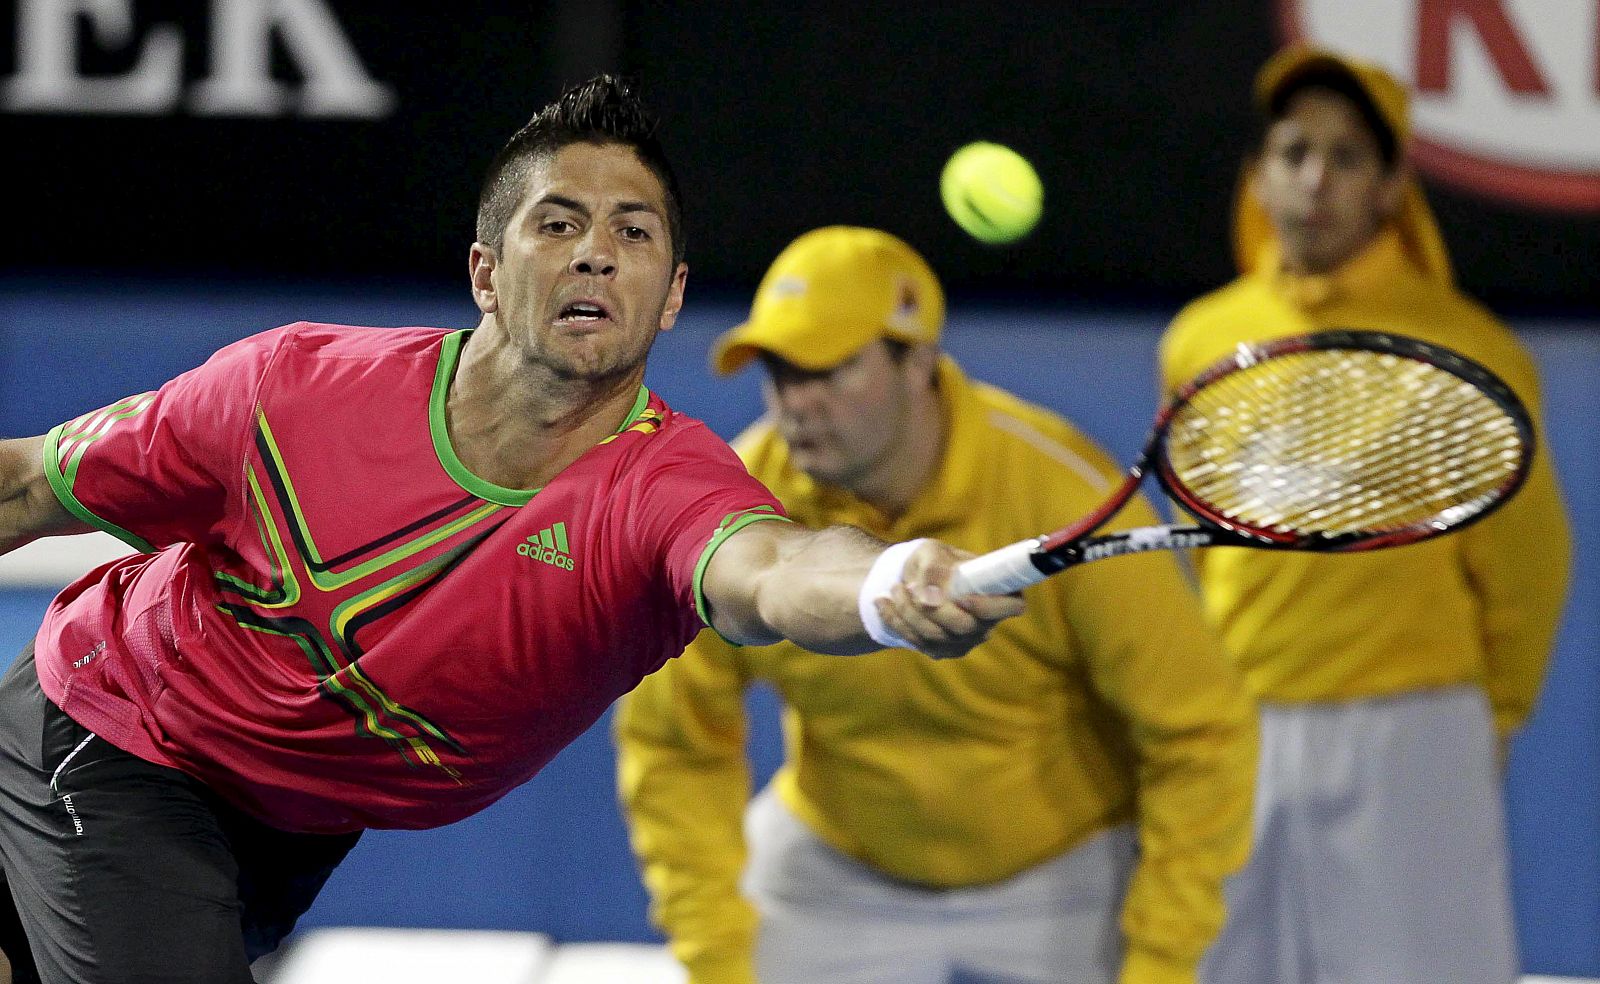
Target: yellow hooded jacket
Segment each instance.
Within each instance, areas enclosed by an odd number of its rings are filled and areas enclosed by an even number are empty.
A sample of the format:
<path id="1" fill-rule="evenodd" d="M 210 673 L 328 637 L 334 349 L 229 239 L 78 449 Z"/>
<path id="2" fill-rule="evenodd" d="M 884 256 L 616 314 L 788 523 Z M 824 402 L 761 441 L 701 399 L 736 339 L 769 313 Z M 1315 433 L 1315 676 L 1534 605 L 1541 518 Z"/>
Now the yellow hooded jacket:
<path id="1" fill-rule="evenodd" d="M 786 763 L 774 780 L 779 797 L 827 844 L 890 877 L 931 888 L 983 885 L 1007 878 L 1065 852 L 1110 826 L 1136 820 L 1142 856 L 1127 893 L 1122 919 L 1128 945 L 1122 980 L 1142 984 L 1193 984 L 1196 964 L 1224 918 L 1220 882 L 1246 857 L 1257 746 L 1253 712 L 1172 555 L 1146 555 L 1093 563 L 1027 589 L 1028 609 L 963 659 L 938 661 L 900 649 L 857 657 L 818 656 L 789 645 L 736 649 L 708 632 L 621 702 L 615 721 L 620 753 L 619 784 L 656 919 L 695 984 L 751 984 L 757 915 L 737 887 L 746 856 L 741 823 L 751 784 L 744 749 L 744 688 L 758 680 L 772 683 L 785 701 Z M 775 429 L 760 421 L 734 443 L 753 475 L 773 489 L 796 521 L 813 526 L 849 522 L 891 541 L 930 535 L 978 552 L 1062 526 L 1097 506 L 1120 477 L 1109 459 L 1066 421 L 995 388 L 969 381 L 947 357 L 937 379 L 949 426 L 945 456 L 933 480 L 897 521 L 799 472 Z M 1147 503 L 1136 500 L 1118 519 L 1132 526 L 1157 521 Z"/>
<path id="2" fill-rule="evenodd" d="M 1497 513 L 1464 531 L 1420 544 L 1366 554 L 1316 555 L 1219 548 L 1195 553 L 1205 607 L 1254 693 L 1263 701 L 1288 703 L 1360 699 L 1466 683 L 1484 687 L 1502 740 L 1526 718 L 1535 702 L 1561 614 L 1571 566 L 1569 525 L 1541 428 L 1538 454 L 1530 478 L 1517 496 Z M 1244 197 L 1234 246 L 1246 272 L 1229 285 L 1190 304 L 1176 317 L 1160 344 L 1160 361 L 1165 386 L 1170 392 L 1240 344 L 1330 328 L 1372 329 L 1412 336 L 1456 350 L 1499 374 L 1539 418 L 1539 378 L 1529 353 L 1503 324 L 1452 286 L 1438 231 L 1417 192 L 1367 248 L 1328 275 L 1296 276 L 1285 271 L 1261 207 Z"/>

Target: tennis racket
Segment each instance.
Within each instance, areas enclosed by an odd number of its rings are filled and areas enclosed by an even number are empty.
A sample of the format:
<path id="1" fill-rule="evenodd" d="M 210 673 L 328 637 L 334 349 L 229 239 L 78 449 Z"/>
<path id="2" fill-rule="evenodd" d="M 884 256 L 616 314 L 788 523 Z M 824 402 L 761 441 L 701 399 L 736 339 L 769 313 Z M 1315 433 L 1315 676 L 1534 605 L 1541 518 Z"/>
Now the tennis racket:
<path id="1" fill-rule="evenodd" d="M 1455 531 L 1491 513 L 1514 495 L 1527 475 L 1536 446 L 1528 411 L 1507 385 L 1483 366 L 1440 346 L 1380 332 L 1334 330 L 1241 347 L 1181 388 L 1159 412 L 1141 455 L 1115 493 L 1093 512 L 1068 527 L 996 550 L 960 564 L 951 585 L 952 595 L 1011 593 L 1080 563 L 1152 550 L 1231 546 L 1323 552 L 1358 552 L 1413 543 Z M 1164 491 L 1196 520 L 1192 525 L 1164 525 L 1093 535 L 1126 504 L 1152 469 Z"/>

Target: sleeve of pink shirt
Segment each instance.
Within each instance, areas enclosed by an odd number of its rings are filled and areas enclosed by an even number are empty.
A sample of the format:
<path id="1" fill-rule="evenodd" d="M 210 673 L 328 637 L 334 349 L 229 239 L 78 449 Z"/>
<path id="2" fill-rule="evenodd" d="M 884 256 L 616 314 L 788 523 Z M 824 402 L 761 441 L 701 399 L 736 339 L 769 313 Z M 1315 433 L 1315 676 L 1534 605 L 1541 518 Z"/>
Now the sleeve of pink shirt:
<path id="1" fill-rule="evenodd" d="M 47 436 L 44 450 L 46 474 L 59 500 L 73 515 L 145 552 L 179 542 L 204 543 L 227 525 L 230 502 L 242 502 L 245 451 L 253 433 L 259 386 L 285 334 L 281 329 L 249 337 L 219 350 L 207 362 L 154 390 L 126 398 L 57 426 Z"/>
<path id="2" fill-rule="evenodd" d="M 780 503 L 765 486 L 750 476 L 740 460 L 725 443 L 698 422 L 681 421 L 653 453 L 649 467 L 634 486 L 630 512 L 635 544 L 647 549 L 645 559 L 664 580 L 678 608 L 705 623 L 706 611 L 699 584 L 707 562 L 720 544 L 733 533 L 754 521 L 787 520 Z"/>

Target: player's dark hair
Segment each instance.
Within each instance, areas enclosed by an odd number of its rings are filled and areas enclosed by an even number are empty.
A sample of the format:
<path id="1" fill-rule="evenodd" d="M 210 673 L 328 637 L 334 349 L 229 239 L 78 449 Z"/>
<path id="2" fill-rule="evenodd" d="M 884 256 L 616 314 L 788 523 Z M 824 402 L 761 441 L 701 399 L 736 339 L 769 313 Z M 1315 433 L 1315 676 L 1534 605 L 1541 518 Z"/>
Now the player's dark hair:
<path id="1" fill-rule="evenodd" d="M 618 144 L 630 147 L 663 186 L 674 265 L 683 260 L 686 245 L 682 227 L 681 192 L 656 132 L 657 122 L 637 96 L 634 82 L 604 73 L 564 91 L 558 99 L 543 108 L 509 139 L 490 163 L 480 194 L 476 223 L 476 240 L 499 250 L 503 244 L 505 231 L 525 192 L 527 176 L 534 165 L 573 143 Z"/>
<path id="2" fill-rule="evenodd" d="M 1349 72 L 1332 65 L 1310 67 L 1295 74 L 1278 87 L 1267 106 L 1266 125 L 1269 126 L 1284 117 L 1290 102 L 1295 95 L 1309 88 L 1322 89 L 1343 97 L 1351 103 L 1376 141 L 1384 167 L 1391 169 L 1397 164 L 1399 150 L 1396 135 L 1385 120 L 1367 91 Z"/>

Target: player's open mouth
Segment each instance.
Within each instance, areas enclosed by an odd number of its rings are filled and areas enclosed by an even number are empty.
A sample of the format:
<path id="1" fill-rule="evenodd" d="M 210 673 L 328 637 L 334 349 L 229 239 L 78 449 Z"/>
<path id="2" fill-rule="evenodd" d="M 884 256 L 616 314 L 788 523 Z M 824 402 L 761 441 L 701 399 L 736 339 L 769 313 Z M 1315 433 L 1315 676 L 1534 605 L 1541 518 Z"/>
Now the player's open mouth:
<path id="1" fill-rule="evenodd" d="M 602 305 L 597 302 L 589 301 L 574 301 L 563 306 L 558 314 L 557 321 L 570 322 L 595 322 L 603 320 L 610 320 L 610 312 Z"/>

